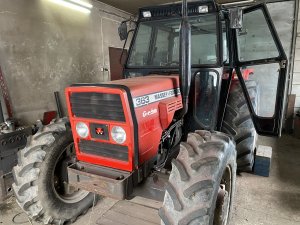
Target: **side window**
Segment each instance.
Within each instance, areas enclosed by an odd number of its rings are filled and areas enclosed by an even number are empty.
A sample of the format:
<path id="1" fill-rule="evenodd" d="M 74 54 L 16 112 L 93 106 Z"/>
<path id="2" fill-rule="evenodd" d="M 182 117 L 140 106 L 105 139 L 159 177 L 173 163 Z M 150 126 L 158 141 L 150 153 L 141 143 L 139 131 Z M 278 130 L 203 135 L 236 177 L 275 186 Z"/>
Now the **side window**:
<path id="1" fill-rule="evenodd" d="M 199 19 L 190 20 L 191 26 L 191 34 L 192 32 L 191 40 L 192 44 L 191 53 L 191 58 L 192 64 L 215 64 L 217 61 L 217 47 L 218 43 L 217 36 L 217 32 L 216 15 L 207 15 L 204 17 L 199 17 Z"/>
<path id="2" fill-rule="evenodd" d="M 177 37 L 174 37 L 174 46 L 172 52 L 172 61 L 173 61 L 177 60 L 179 64 L 179 54 L 180 56 L 179 49 L 180 49 L 179 36 L 175 36 Z"/>
<path id="3" fill-rule="evenodd" d="M 261 9 L 258 9 L 244 14 L 243 29 L 237 32 L 239 59 L 240 62 L 249 62 L 257 60 L 262 60 L 279 57 L 279 53 L 266 19 L 264 13 Z M 246 65 L 241 68 L 251 101 L 256 114 L 262 117 L 273 117 L 275 109 L 280 68 L 279 62 L 277 63 L 261 63 L 250 65 Z"/>
<path id="4" fill-rule="evenodd" d="M 262 10 L 256 10 L 251 12 L 244 14 L 243 25 L 243 29 L 238 32 L 239 57 L 240 62 L 255 60 L 271 58 L 278 57 L 279 53 L 267 23 L 266 19 Z"/>
<path id="5" fill-rule="evenodd" d="M 169 54 L 168 53 L 169 40 L 170 32 L 165 31 L 160 29 L 158 29 L 156 42 L 154 51 L 153 64 L 156 65 L 160 65 L 162 66 L 168 63 L 169 60 L 168 59 Z"/>
<path id="6" fill-rule="evenodd" d="M 194 95 L 195 97 L 194 102 L 194 117 L 201 127 L 208 129 L 214 129 L 215 125 L 215 120 L 218 108 L 218 94 L 220 90 L 220 80 L 218 74 L 214 71 L 201 71 L 196 74 L 195 79 L 195 87 L 194 91 L 195 91 Z"/>
<path id="7" fill-rule="evenodd" d="M 135 44 L 133 47 L 133 50 L 130 58 L 129 65 L 133 65 L 138 66 L 138 65 L 143 66 L 141 65 L 146 65 L 148 57 L 150 40 L 149 36 L 150 37 L 151 36 L 152 28 L 149 26 L 142 24 L 139 28 L 139 34 L 136 39 Z"/>
<path id="8" fill-rule="evenodd" d="M 249 107 L 252 119 L 257 132 L 259 135 L 279 136 L 281 132 L 286 95 L 287 73 L 287 58 L 273 23 L 266 4 L 263 3 L 243 9 L 243 26 L 242 30 L 235 30 L 234 51 L 237 60 L 235 69 L 241 83 L 246 100 Z"/>
<path id="9" fill-rule="evenodd" d="M 229 58 L 228 55 L 229 57 L 228 47 L 228 43 L 226 30 L 226 26 L 225 21 L 222 21 L 222 36 L 223 40 L 222 38 L 223 42 L 223 61 L 224 63 L 228 63 Z"/>

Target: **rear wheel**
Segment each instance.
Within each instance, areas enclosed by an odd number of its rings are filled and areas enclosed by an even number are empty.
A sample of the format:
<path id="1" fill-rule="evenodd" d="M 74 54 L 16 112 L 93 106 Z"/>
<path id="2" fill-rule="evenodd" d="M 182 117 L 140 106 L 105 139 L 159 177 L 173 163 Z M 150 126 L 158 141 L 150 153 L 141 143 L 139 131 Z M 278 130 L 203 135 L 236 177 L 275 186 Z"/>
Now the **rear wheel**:
<path id="1" fill-rule="evenodd" d="M 251 117 L 246 101 L 244 97 L 242 89 L 238 81 L 233 81 L 232 87 L 229 96 L 227 104 L 226 109 L 225 115 L 223 123 L 222 131 L 232 136 L 236 142 L 237 158 L 237 171 L 251 172 L 253 167 L 254 161 L 254 154 L 256 147 L 257 139 L 258 135 L 257 134 L 253 123 Z M 257 83 L 251 80 L 245 81 L 254 110 L 257 112 L 258 108 L 259 95 Z"/>
<path id="2" fill-rule="evenodd" d="M 229 222 L 232 209 L 233 197 L 235 189 L 236 171 L 236 153 L 234 144 L 229 137 L 224 134 L 218 132 L 212 133 L 205 131 L 196 131 L 196 133 L 190 133 L 187 142 L 181 143 L 180 152 L 177 158 L 172 161 L 172 169 L 166 189 L 163 207 L 158 211 L 163 225 L 229 225 Z"/>
<path id="3" fill-rule="evenodd" d="M 18 165 L 13 168 L 14 182 L 13 187 L 17 202 L 30 218 L 48 224 L 63 224 L 75 221 L 78 216 L 87 210 L 93 204 L 94 198 L 92 194 L 83 190 L 77 190 L 68 185 L 67 172 L 67 166 L 74 162 L 75 156 L 72 134 L 70 130 L 65 125 L 65 121 L 60 121 L 40 128 L 38 132 L 28 140 L 27 146 L 19 152 L 18 159 Z"/>

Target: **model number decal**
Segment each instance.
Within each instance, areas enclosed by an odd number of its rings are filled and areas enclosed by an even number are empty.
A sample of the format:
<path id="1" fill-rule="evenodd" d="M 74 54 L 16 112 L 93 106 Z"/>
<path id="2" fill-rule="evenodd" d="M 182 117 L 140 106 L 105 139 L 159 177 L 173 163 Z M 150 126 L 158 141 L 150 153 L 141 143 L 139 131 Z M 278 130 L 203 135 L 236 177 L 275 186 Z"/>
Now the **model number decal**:
<path id="1" fill-rule="evenodd" d="M 149 104 L 150 101 L 149 96 L 141 96 L 143 97 L 139 97 L 135 98 L 134 103 L 135 101 L 135 107 L 137 107 Z"/>
<path id="2" fill-rule="evenodd" d="M 180 89 L 178 88 L 176 89 L 172 89 L 160 92 L 154 93 L 147 95 L 141 96 L 134 98 L 133 99 L 134 107 L 139 107 L 150 104 L 156 102 L 160 100 L 166 99 L 172 97 L 176 95 L 180 95 Z"/>

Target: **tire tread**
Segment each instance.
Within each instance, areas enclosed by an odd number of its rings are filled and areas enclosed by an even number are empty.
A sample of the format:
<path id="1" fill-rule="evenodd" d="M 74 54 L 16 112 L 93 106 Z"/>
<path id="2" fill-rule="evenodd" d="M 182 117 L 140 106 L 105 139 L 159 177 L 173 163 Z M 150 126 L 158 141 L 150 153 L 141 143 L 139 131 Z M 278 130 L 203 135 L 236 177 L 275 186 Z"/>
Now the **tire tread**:
<path id="1" fill-rule="evenodd" d="M 67 129 L 66 124 L 67 119 L 60 119 L 57 121 L 53 122 L 46 126 L 39 125 L 39 130 L 35 135 L 28 138 L 26 147 L 18 152 L 18 164 L 14 167 L 12 171 L 14 179 L 14 182 L 12 186 L 14 191 L 17 203 L 31 219 L 47 224 L 63 224 L 77 218 L 71 218 L 70 220 L 62 219 L 55 219 L 47 208 L 42 206 L 43 205 L 39 197 L 38 184 L 40 169 L 48 152 L 50 152 L 50 147 L 55 143 L 58 136 L 65 134 Z"/>
<path id="2" fill-rule="evenodd" d="M 222 168 L 230 161 L 233 172 L 233 180 L 235 180 L 236 162 L 236 155 L 235 146 L 232 140 L 225 134 L 219 132 L 195 131 L 195 133 L 189 134 L 188 137 L 187 142 L 181 143 L 181 148 L 176 160 L 172 160 L 172 170 L 169 179 L 169 186 L 167 184 L 164 202 L 162 208 L 160 208 L 159 213 L 162 225 L 186 225 L 190 224 L 209 225 L 209 220 L 213 214 L 212 209 L 215 201 L 214 198 L 217 188 L 219 188 L 219 177 L 223 170 Z M 180 171 L 182 167 L 185 169 L 185 173 L 189 176 L 189 180 L 181 179 Z M 180 162 L 180 167 L 173 162 Z M 179 211 L 178 209 L 179 201 L 181 206 Z M 198 154 L 187 154 L 193 152 Z M 193 223 L 196 219 L 198 223 Z"/>
<path id="3" fill-rule="evenodd" d="M 253 167 L 254 159 L 254 154 L 256 146 L 257 136 L 251 116 L 247 106 L 247 103 L 242 93 L 242 89 L 239 82 L 234 81 L 232 85 L 232 89 L 230 91 L 223 123 L 222 131 L 232 136 L 236 143 L 238 170 L 238 171 L 243 172 L 251 172 Z M 245 83 L 250 96 L 254 108 L 257 112 L 258 104 L 258 87 L 256 82 L 252 80 L 246 80 Z"/>

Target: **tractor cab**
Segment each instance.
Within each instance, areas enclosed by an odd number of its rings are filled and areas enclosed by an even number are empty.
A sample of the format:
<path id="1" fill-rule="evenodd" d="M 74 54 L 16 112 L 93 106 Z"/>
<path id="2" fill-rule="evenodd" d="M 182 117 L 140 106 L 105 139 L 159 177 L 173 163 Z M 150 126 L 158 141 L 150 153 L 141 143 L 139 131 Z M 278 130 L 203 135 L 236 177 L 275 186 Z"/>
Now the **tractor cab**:
<path id="1" fill-rule="evenodd" d="M 188 5 L 188 18 L 191 29 L 191 88 L 188 118 L 190 131 L 197 129 L 220 130 L 222 129 L 227 99 L 232 80 L 240 80 L 242 89 L 248 104 L 255 127 L 259 134 L 275 136 L 280 135 L 286 80 L 286 67 L 287 59 L 265 4 L 261 4 L 246 8 L 228 8 L 217 4 L 212 0 L 191 2 Z M 130 78 L 155 74 L 179 74 L 180 56 L 181 4 L 169 4 L 153 7 L 141 8 L 127 58 L 124 68 L 124 78 Z M 251 103 L 249 91 L 243 81 L 251 79 L 255 81 L 260 88 L 260 95 L 263 96 L 257 107 Z M 127 38 L 128 34 L 123 34 L 123 38 Z"/>

